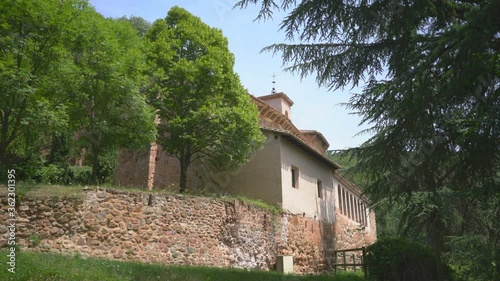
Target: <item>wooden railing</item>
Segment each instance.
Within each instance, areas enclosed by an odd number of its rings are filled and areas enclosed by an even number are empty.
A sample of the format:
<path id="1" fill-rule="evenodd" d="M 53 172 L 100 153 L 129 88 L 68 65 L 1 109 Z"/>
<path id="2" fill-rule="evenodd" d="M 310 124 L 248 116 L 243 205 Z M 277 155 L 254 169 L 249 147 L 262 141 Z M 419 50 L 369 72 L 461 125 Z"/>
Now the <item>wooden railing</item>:
<path id="1" fill-rule="evenodd" d="M 343 268 L 345 271 L 352 268 L 355 271 L 358 267 L 362 270 L 365 277 L 365 279 L 367 275 L 365 263 L 366 250 L 365 246 L 361 248 L 337 250 L 334 251 L 334 261 L 333 268 L 336 273 L 338 268 Z M 359 262 L 358 264 L 355 252 L 361 252 L 361 255 L 358 255 Z M 352 251 L 352 255 L 348 256 L 347 253 Z M 339 261 L 339 254 L 341 259 L 339 263 Z"/>

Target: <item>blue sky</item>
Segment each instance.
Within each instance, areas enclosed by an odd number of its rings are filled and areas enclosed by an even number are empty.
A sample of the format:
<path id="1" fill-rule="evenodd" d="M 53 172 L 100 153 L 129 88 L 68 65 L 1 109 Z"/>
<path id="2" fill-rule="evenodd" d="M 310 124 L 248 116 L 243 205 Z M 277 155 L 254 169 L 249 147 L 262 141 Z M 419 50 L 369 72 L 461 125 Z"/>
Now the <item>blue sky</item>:
<path id="1" fill-rule="evenodd" d="M 287 94 L 294 102 L 291 114 L 292 121 L 299 129 L 318 130 L 326 137 L 330 144 L 330 149 L 339 149 L 358 146 L 368 139 L 369 135 L 354 136 L 367 126 L 359 127 L 360 117 L 353 114 L 339 103 L 347 102 L 352 92 L 360 92 L 361 88 L 339 90 L 332 92 L 317 86 L 314 77 L 307 77 L 301 81 L 299 76 L 282 71 L 282 62 L 279 54 L 273 57 L 270 53 L 259 53 L 262 48 L 274 43 L 286 42 L 284 34 L 278 31 L 279 24 L 284 14 L 275 14 L 274 20 L 260 21 L 254 21 L 259 7 L 250 5 L 246 10 L 232 9 L 237 0 L 141 0 L 89 0 L 97 11 L 107 17 L 139 16 L 151 22 L 160 18 L 164 18 L 171 7 L 176 5 L 184 8 L 210 26 L 219 28 L 228 39 L 230 51 L 236 56 L 235 70 L 239 75 L 244 86 L 253 96 L 260 96 L 269 94 L 272 88 L 272 74 L 276 73 L 276 90 Z"/>

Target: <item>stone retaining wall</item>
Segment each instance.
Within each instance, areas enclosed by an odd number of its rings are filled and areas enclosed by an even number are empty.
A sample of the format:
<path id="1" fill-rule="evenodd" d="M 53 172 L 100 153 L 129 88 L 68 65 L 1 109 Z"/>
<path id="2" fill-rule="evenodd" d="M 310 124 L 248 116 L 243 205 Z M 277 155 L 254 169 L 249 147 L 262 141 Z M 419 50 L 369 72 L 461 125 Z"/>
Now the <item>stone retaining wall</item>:
<path id="1" fill-rule="evenodd" d="M 19 246 L 36 251 L 61 253 L 72 255 L 78 253 L 85 257 L 91 257 L 159 263 L 175 265 L 198 265 L 272 270 L 275 265 L 275 256 L 281 254 L 289 254 L 294 256 L 295 273 L 313 273 L 325 269 L 331 262 L 331 256 L 335 242 L 340 248 L 365 246 L 374 242 L 375 237 L 368 231 L 355 228 L 345 223 L 335 225 L 322 223 L 310 218 L 289 214 L 276 215 L 271 212 L 233 199 L 227 200 L 157 193 L 134 193 L 107 189 L 109 190 L 86 191 L 85 198 L 24 198 L 17 210 L 16 234 Z M 7 219 L 7 200 L 3 196 L 0 200 L 0 247 L 6 245 L 8 232 L 3 224 Z"/>

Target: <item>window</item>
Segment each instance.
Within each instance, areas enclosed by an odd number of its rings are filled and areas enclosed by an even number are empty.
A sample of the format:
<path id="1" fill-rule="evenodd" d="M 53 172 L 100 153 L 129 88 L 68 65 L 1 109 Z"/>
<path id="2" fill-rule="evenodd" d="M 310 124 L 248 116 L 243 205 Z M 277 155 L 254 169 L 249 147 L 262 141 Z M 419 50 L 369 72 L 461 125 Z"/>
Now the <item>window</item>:
<path id="1" fill-rule="evenodd" d="M 343 208 L 342 214 L 346 215 L 347 217 L 347 205 L 346 205 L 347 203 L 345 191 L 343 188 L 341 188 L 342 192 Z"/>
<path id="2" fill-rule="evenodd" d="M 359 210 L 358 199 L 357 197 L 353 197 L 354 200 L 353 201 L 354 214 L 353 219 L 354 220 L 357 222 L 359 222 Z"/>
<path id="3" fill-rule="evenodd" d="M 299 186 L 299 171 L 297 167 L 293 166 L 291 168 L 291 173 L 292 187 L 294 188 L 298 188 Z"/>
<path id="4" fill-rule="evenodd" d="M 365 201 L 361 198 L 342 187 L 338 184 L 338 189 L 339 209 L 340 213 L 344 215 L 350 219 L 357 222 L 361 225 L 366 226 L 368 223 L 368 207 Z M 318 195 L 319 197 L 320 182 L 318 179 Z"/>
<path id="5" fill-rule="evenodd" d="M 317 182 L 317 186 L 318 198 L 322 198 L 323 196 L 323 188 L 322 181 L 318 179 Z"/>
<path id="6" fill-rule="evenodd" d="M 338 190 L 338 195 L 339 207 L 340 211 L 343 215 L 344 212 L 343 209 L 344 203 L 343 205 L 342 191 L 340 185 L 338 185 L 337 192 Z"/>
<path id="7" fill-rule="evenodd" d="M 363 225 L 367 225 L 366 208 L 366 206 L 364 202 L 362 202 L 360 206 L 362 215 L 361 218 L 361 224 Z"/>
<path id="8" fill-rule="evenodd" d="M 353 219 L 353 197 L 351 193 L 348 193 L 348 208 L 349 206 L 348 216 L 352 221 Z"/>

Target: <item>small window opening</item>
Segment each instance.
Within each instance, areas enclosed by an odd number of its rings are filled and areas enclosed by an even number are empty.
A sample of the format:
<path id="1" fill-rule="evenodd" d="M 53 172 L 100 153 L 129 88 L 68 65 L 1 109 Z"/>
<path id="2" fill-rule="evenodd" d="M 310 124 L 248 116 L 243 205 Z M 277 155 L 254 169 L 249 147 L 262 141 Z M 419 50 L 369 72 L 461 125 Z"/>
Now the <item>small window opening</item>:
<path id="1" fill-rule="evenodd" d="M 317 182 L 317 188 L 318 198 L 323 198 L 323 188 L 322 181 L 318 179 Z"/>
<path id="2" fill-rule="evenodd" d="M 299 178 L 299 171 L 297 167 L 293 166 L 291 168 L 291 173 L 292 187 L 294 188 L 298 188 Z"/>

